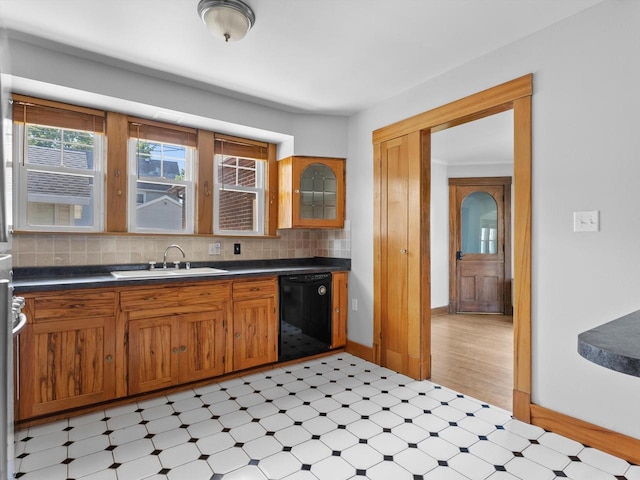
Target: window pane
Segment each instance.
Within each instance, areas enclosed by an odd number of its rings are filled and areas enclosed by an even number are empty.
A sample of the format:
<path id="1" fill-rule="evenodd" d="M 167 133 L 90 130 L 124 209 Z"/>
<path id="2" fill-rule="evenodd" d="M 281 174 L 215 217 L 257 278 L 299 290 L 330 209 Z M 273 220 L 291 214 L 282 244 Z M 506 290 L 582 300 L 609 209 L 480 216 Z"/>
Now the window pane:
<path id="1" fill-rule="evenodd" d="M 142 228 L 151 228 L 165 230 L 181 230 L 185 228 L 186 214 L 185 187 L 181 185 L 163 184 L 137 181 L 136 204 L 136 226 Z"/>
<path id="2" fill-rule="evenodd" d="M 35 171 L 27 171 L 27 224 L 33 226 L 93 226 L 94 220 L 93 202 L 94 192 L 94 179 L 91 177 Z"/>
<path id="3" fill-rule="evenodd" d="M 230 190 L 221 190 L 219 194 L 219 203 L 218 207 L 219 223 L 220 230 L 239 231 L 253 231 L 256 227 L 256 209 L 257 203 L 256 194 L 252 192 L 241 192 Z"/>
<path id="4" fill-rule="evenodd" d="M 472 193 L 464 198 L 461 207 L 461 250 L 464 253 L 475 254 L 497 254 L 497 205 L 495 200 L 489 193 L 477 191 Z"/>
<path id="5" fill-rule="evenodd" d="M 28 142 L 27 163 L 31 165 L 58 166 L 63 166 L 67 168 L 86 170 L 94 170 L 94 155 L 95 143 L 94 134 L 90 132 L 32 125 L 28 125 Z"/>
<path id="6" fill-rule="evenodd" d="M 186 168 L 187 147 L 140 140 L 136 142 L 137 160 L 137 174 L 139 178 L 163 178 L 171 180 L 177 179 L 184 180 L 190 175 Z"/>
<path id="7" fill-rule="evenodd" d="M 257 164 L 256 160 L 233 157 L 229 157 L 224 159 L 219 169 L 219 182 L 227 186 L 257 187 L 257 178 L 256 174 Z"/>

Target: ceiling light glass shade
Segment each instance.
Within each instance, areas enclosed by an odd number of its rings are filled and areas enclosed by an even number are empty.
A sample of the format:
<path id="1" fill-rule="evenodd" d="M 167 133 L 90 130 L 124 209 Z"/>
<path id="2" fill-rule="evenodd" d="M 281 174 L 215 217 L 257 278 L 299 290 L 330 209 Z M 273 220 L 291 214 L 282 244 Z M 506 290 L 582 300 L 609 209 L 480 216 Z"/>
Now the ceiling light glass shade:
<path id="1" fill-rule="evenodd" d="M 255 22 L 255 15 L 251 8 L 240 0 L 201 0 L 198 5 L 198 12 L 202 20 L 210 31 L 217 37 L 227 42 L 236 41 L 242 39 L 251 28 Z"/>

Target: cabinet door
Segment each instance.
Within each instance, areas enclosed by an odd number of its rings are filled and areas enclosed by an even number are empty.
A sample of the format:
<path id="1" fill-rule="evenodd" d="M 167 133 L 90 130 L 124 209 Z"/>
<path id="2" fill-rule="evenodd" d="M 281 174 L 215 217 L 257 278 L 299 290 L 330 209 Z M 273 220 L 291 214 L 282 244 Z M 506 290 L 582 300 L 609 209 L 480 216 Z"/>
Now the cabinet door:
<path id="1" fill-rule="evenodd" d="M 331 158 L 294 156 L 279 161 L 279 211 L 278 224 L 279 228 L 342 228 L 344 224 L 345 186 L 345 159 Z"/>
<path id="2" fill-rule="evenodd" d="M 233 370 L 240 370 L 277 361 L 277 321 L 275 296 L 255 299 L 234 301 L 233 338 Z"/>
<path id="3" fill-rule="evenodd" d="M 347 339 L 347 313 L 348 301 L 347 280 L 348 276 L 347 272 L 334 272 L 332 276 L 332 335 L 331 348 L 345 347 Z"/>
<path id="4" fill-rule="evenodd" d="M 178 320 L 176 316 L 159 317 L 129 321 L 129 394 L 133 394 L 150 391 L 173 385 L 178 383 L 179 367 L 179 350 L 177 330 Z"/>
<path id="5" fill-rule="evenodd" d="M 19 411 L 20 419 L 32 417 L 109 400 L 115 397 L 115 364 L 114 360 L 115 340 L 115 318 L 111 317 L 81 317 L 70 320 L 48 320 L 41 317 L 36 321 L 28 324 L 20 335 L 20 406 Z"/>
<path id="6" fill-rule="evenodd" d="M 225 372 L 226 303 L 209 312 L 181 315 L 180 317 L 179 376 L 180 382 L 188 382 L 221 375 Z"/>

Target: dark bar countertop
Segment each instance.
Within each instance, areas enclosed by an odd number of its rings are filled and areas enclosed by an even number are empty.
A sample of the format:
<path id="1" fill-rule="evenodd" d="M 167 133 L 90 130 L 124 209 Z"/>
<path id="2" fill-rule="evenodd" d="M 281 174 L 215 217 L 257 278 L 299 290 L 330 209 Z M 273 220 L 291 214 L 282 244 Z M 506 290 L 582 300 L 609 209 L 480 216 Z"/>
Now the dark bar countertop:
<path id="1" fill-rule="evenodd" d="M 626 374 L 640 377 L 640 310 L 632 313 L 582 333 L 578 335 L 578 351 L 581 356 L 601 366 Z"/>
<path id="2" fill-rule="evenodd" d="M 307 258 L 205 262 L 191 262 L 191 267 L 211 267 L 227 270 L 227 272 L 210 275 L 133 279 L 116 278 L 109 272 L 116 271 L 149 269 L 149 264 L 86 265 L 82 266 L 48 267 L 14 267 L 13 286 L 17 295 L 28 292 L 34 292 L 75 289 L 143 285 L 154 285 L 166 283 L 194 282 L 232 279 L 263 276 L 319 273 L 350 270 L 351 263 L 350 259 L 317 257 Z"/>

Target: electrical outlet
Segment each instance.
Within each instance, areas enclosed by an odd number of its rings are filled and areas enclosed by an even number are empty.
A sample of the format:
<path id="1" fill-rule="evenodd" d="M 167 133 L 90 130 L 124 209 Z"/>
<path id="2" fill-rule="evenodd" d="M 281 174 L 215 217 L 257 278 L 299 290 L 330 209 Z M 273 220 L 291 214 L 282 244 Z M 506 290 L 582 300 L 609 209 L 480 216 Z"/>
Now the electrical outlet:
<path id="1" fill-rule="evenodd" d="M 241 244 L 239 243 L 234 243 L 234 254 L 237 255 L 241 254 Z"/>
<path id="2" fill-rule="evenodd" d="M 595 232 L 599 231 L 599 211 L 582 211 L 578 212 L 574 212 L 573 232 Z"/>
<path id="3" fill-rule="evenodd" d="M 351 304 L 352 311 L 357 311 L 358 309 L 358 300 L 356 298 L 352 298 L 352 306 Z"/>
<path id="4" fill-rule="evenodd" d="M 221 253 L 221 242 L 215 242 L 217 243 L 213 243 L 209 244 L 209 255 L 220 255 Z"/>

